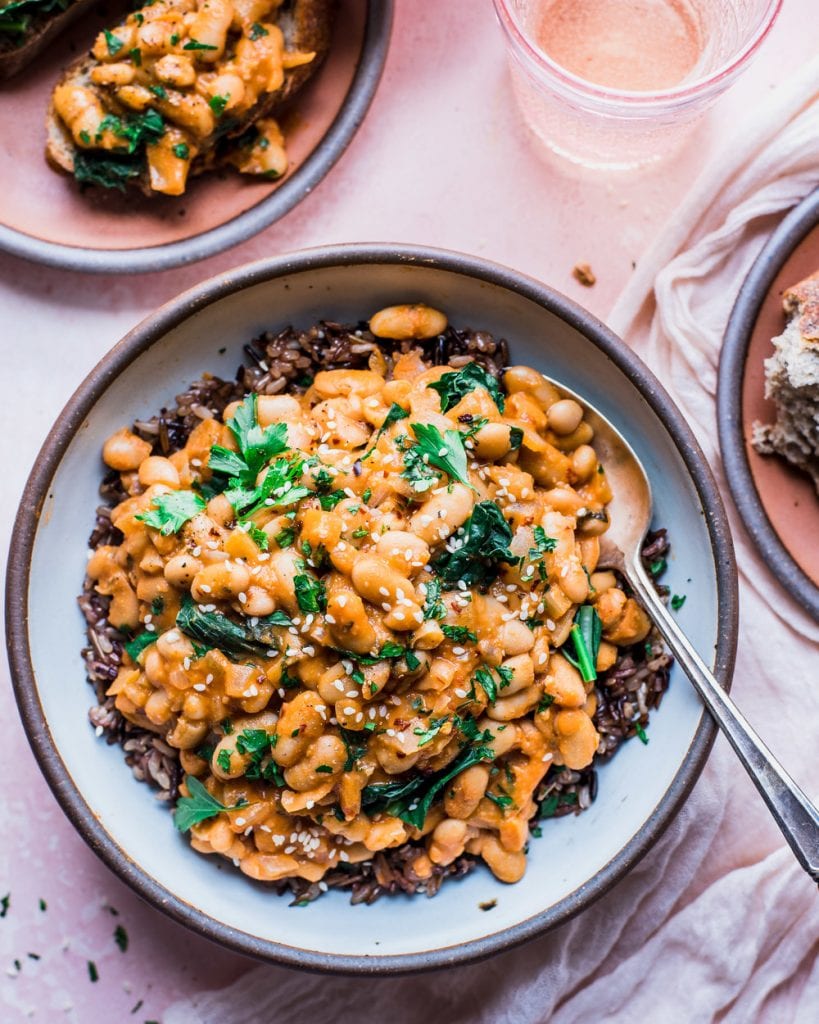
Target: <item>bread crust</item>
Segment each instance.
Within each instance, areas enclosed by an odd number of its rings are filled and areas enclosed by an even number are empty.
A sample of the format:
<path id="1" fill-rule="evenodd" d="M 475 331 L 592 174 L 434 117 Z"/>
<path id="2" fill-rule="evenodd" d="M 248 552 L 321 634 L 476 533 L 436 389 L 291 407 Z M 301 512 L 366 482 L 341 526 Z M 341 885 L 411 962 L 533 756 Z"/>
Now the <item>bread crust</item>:
<path id="1" fill-rule="evenodd" d="M 285 70 L 282 87 L 274 93 L 265 94 L 243 117 L 241 123 L 223 138 L 231 138 L 240 135 L 261 118 L 272 116 L 305 85 L 321 66 L 329 50 L 336 0 L 286 0 L 276 13 L 276 23 L 283 33 L 286 48 L 293 51 L 314 52 L 316 56 L 311 63 Z M 70 133 L 56 113 L 52 98 L 46 116 L 46 159 L 54 169 L 70 174 L 74 171 L 75 146 Z M 102 91 L 92 83 L 89 76 L 96 62 L 90 55 L 84 55 L 66 68 L 57 84 L 75 80 L 102 95 Z M 196 176 L 213 167 L 214 142 L 203 149 L 191 163 L 190 176 Z M 145 171 L 128 183 L 128 187 L 138 189 L 151 199 L 158 194 L 150 188 L 149 174 Z"/>
<path id="2" fill-rule="evenodd" d="M 65 11 L 44 17 L 35 21 L 22 45 L 15 46 L 0 50 L 0 81 L 4 81 L 19 73 L 30 63 L 57 37 L 67 30 L 70 25 L 95 4 L 98 0 L 75 0 Z"/>
<path id="3" fill-rule="evenodd" d="M 786 290 L 783 297 L 783 307 L 790 318 L 798 316 L 800 330 L 803 340 L 807 342 L 819 342 L 819 270 L 800 282 Z"/>

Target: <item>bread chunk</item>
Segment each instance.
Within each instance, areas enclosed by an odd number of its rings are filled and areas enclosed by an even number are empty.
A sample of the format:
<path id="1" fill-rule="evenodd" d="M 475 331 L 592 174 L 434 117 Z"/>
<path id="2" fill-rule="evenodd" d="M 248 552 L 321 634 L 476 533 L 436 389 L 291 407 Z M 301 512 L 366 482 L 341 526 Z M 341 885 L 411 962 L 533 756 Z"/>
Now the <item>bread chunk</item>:
<path id="1" fill-rule="evenodd" d="M 773 340 L 774 354 L 765 361 L 765 396 L 776 404 L 776 421 L 772 424 L 754 423 L 752 442 L 756 450 L 762 454 L 778 454 L 811 476 L 819 493 L 819 271 L 788 289 L 783 296 L 783 305 L 788 321 L 785 331 Z"/>

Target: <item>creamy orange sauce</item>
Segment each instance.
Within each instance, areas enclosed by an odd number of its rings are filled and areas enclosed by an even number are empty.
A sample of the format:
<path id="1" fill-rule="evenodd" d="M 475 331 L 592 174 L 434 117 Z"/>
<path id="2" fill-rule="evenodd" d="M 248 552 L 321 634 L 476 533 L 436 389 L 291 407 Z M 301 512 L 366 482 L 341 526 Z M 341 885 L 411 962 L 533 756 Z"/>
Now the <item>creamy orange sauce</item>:
<path id="1" fill-rule="evenodd" d="M 286 427 L 286 448 L 257 473 L 257 485 L 283 464 L 301 465 L 293 484 L 307 492 L 291 505 L 266 504 L 242 519 L 224 491 L 206 501 L 173 533 L 149 523 L 162 498 L 180 491 L 193 495 L 213 482 L 209 462 L 213 446 L 241 453 L 231 422 L 249 413 L 251 400 L 229 406 L 222 421 L 208 417 L 192 432 L 185 447 L 164 459 L 126 428 L 107 441 L 103 455 L 121 474 L 128 496 L 111 514 L 123 542 L 96 550 L 87 569 L 99 592 L 111 597 L 109 620 L 121 630 L 157 636 L 132 660 L 128 655 L 110 691 L 123 715 L 179 748 L 182 767 L 228 809 L 191 828 L 194 849 L 229 857 L 248 875 L 266 881 L 296 876 L 317 882 L 329 869 L 420 838 L 413 867 L 420 878 L 467 851 L 482 856 L 497 877 L 512 882 L 522 876 L 536 789 L 552 763 L 580 770 L 591 762 L 597 747 L 594 688 L 557 649 L 566 641 L 579 605 L 594 602 L 604 630 L 596 668 L 610 668 L 618 646 L 645 638 L 649 620 L 609 573 L 596 571 L 610 490 L 580 406 L 564 399 L 532 369 L 513 366 L 504 376 L 503 413 L 486 387 L 476 385 L 445 411 L 433 384 L 464 367 L 427 367 L 415 350 L 398 358 L 388 375 L 383 357 L 373 356 L 371 369 L 320 371 L 304 395 L 259 396 L 256 407 L 259 430 Z M 441 582 L 440 557 L 458 548 L 480 503 L 495 505 L 508 527 L 510 561 L 497 563 L 485 586 Z M 368 800 L 378 785 L 442 772 L 473 744 L 481 745 L 483 756 L 447 781 L 418 825 Z M 176 622 L 181 608 L 190 607 L 253 627 L 276 613 L 259 648 L 239 654 L 204 646 Z M 463 481 L 440 469 L 421 491 L 407 470 L 407 452 L 419 443 L 412 424 L 433 426 L 467 453 Z M 270 737 L 262 778 L 242 736 Z M 384 331 L 419 328 L 399 306 L 377 321 Z M 299 588 L 305 577 L 323 594 L 320 608 L 308 612 Z"/>

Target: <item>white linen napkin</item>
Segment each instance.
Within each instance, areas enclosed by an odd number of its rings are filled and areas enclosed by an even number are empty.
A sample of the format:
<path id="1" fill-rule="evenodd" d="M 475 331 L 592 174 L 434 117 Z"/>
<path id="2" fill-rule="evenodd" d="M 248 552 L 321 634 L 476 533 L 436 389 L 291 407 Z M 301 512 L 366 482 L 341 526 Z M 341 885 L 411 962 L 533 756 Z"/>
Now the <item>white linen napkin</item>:
<path id="1" fill-rule="evenodd" d="M 414 977 L 377 979 L 323 978 L 274 967 L 256 967 L 227 988 L 176 1002 L 162 1016 L 163 1024 L 365 1024 L 389 1018 L 392 1023 L 579 1024 L 644 1020 L 675 1024 L 813 1024 L 819 1005 L 819 901 L 814 887 L 795 861 L 724 740 L 718 740 L 700 781 L 670 829 L 625 880 L 581 916 L 540 939 L 482 964 Z M 744 275 L 779 215 L 819 184 L 819 61 L 814 61 L 752 113 L 704 173 L 642 262 L 608 320 L 652 367 L 683 409 L 724 489 L 716 438 L 714 399 L 719 348 L 727 318 Z M 814 800 L 819 728 L 816 643 L 819 630 L 782 590 L 756 554 L 731 509 L 741 578 L 741 632 L 733 695 Z"/>

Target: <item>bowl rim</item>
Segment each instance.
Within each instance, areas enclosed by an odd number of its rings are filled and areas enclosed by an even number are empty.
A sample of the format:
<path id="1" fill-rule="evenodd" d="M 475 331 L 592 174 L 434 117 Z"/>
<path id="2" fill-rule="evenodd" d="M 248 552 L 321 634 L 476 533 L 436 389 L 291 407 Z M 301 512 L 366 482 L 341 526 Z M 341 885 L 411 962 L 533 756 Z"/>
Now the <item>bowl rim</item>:
<path id="1" fill-rule="evenodd" d="M 311 193 L 331 170 L 353 140 L 371 105 L 386 63 L 394 12 L 394 0 L 366 0 L 367 7 L 362 44 L 354 76 L 336 117 L 307 158 L 274 192 L 224 223 L 176 241 L 130 249 L 99 249 L 46 240 L 0 223 L 0 249 L 20 258 L 55 268 L 90 273 L 149 273 L 192 264 L 247 241 L 280 219 Z"/>
<path id="2" fill-rule="evenodd" d="M 756 484 L 749 460 L 743 423 L 743 392 L 750 346 L 757 320 L 776 278 L 793 252 L 819 223 L 819 188 L 815 188 L 784 214 L 755 259 L 742 283 L 725 330 L 718 368 L 717 393 L 717 417 L 718 435 L 728 488 L 740 519 L 768 567 L 778 581 L 815 621 L 819 621 L 819 587 L 813 582 L 788 551 L 767 514 Z"/>
<path id="3" fill-rule="evenodd" d="M 256 937 L 217 920 L 173 894 L 141 868 L 106 832 L 77 788 L 52 739 L 41 705 L 28 642 L 28 597 L 32 551 L 42 505 L 60 461 L 90 410 L 112 382 L 141 354 L 192 315 L 226 296 L 280 277 L 337 266 L 414 265 L 463 275 L 513 292 L 536 303 L 580 331 L 631 380 L 671 434 L 705 511 L 717 579 L 718 634 L 715 649 L 715 674 L 723 687 L 729 689 L 736 651 L 738 615 L 737 571 L 726 513 L 708 463 L 683 416 L 660 383 L 635 354 L 598 319 L 554 289 L 510 268 L 457 252 L 412 245 L 365 243 L 321 247 L 254 262 L 209 279 L 166 303 L 125 335 L 94 367 L 69 400 L 43 444 L 24 489 L 14 525 L 6 581 L 6 625 L 13 688 L 30 746 L 60 806 L 83 838 L 104 863 L 145 900 L 181 924 L 234 951 L 266 961 L 320 972 L 368 975 L 403 974 L 473 962 L 525 942 L 569 919 L 610 889 L 648 851 L 672 820 L 699 776 L 718 730 L 707 714 L 703 714 L 686 755 L 669 788 L 640 831 L 592 879 L 548 909 L 510 927 L 478 939 L 419 953 L 365 956 L 319 953 Z"/>

